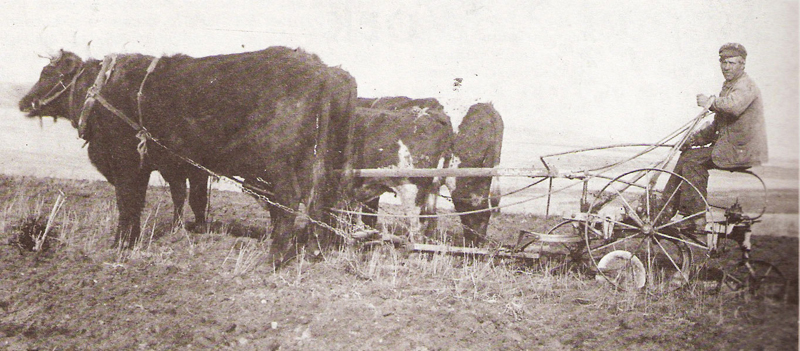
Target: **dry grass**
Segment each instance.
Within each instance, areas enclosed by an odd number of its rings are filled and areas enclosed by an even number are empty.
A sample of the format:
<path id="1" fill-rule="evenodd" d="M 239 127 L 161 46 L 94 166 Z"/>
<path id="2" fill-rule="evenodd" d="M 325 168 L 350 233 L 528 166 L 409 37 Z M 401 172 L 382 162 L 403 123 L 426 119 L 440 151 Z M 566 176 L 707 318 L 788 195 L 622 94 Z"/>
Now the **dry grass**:
<path id="1" fill-rule="evenodd" d="M 170 229 L 172 203 L 166 189 L 152 188 L 142 222 L 142 238 L 132 250 L 119 251 L 110 247 L 116 218 L 112 189 L 105 183 L 2 177 L 5 192 L 0 195 L 0 225 L 6 229 L 30 215 L 50 215 L 50 227 L 57 227 L 60 246 L 43 252 L 0 258 L 6 268 L 1 279 L 15 278 L 14 285 L 0 284 L 0 308 L 7 313 L 0 318 L 0 344 L 11 339 L 27 347 L 63 348 L 106 340 L 108 348 L 175 348 L 191 344 L 212 347 L 241 346 L 245 338 L 255 349 L 269 348 L 276 343 L 290 349 L 368 349 L 459 348 L 473 349 L 524 348 L 574 349 L 604 347 L 675 348 L 752 348 L 751 339 L 776 348 L 797 343 L 797 307 L 733 294 L 712 294 L 699 283 L 670 294 L 655 295 L 618 291 L 574 271 L 550 272 L 556 261 L 527 264 L 513 260 L 407 252 L 384 244 L 362 250 L 353 245 L 319 255 L 308 251 L 277 272 L 263 262 L 269 245 L 252 237 L 263 232 L 263 211 L 252 199 L 232 193 L 214 193 L 211 217 L 214 221 L 207 233 L 192 233 L 183 228 Z M 515 241 L 516 225 L 524 221 L 530 227 L 551 225 L 559 219 L 543 219 L 528 215 L 500 215 L 490 229 L 499 241 Z M 786 274 L 796 277 L 797 251 L 792 258 L 777 260 L 781 267 L 796 267 Z M 55 285 L 42 285 L 42 270 L 62 285 L 76 287 L 63 291 Z M 100 327 L 73 320 L 79 315 L 111 324 Z M 126 337 L 104 337 L 112 328 L 132 330 Z M 26 258 L 36 254 L 39 264 Z M 49 303 L 54 295 L 63 303 Z M 268 344 L 256 344 L 256 340 L 271 340 Z M 136 318 L 140 310 L 151 311 Z M 181 332 L 194 336 L 184 339 Z"/>

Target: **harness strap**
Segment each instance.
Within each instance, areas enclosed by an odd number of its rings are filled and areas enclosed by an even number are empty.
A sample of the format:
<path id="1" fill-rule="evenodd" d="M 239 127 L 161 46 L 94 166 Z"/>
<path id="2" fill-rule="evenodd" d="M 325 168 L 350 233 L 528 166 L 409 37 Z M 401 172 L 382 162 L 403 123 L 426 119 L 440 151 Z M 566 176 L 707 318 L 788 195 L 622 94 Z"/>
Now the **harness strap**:
<path id="1" fill-rule="evenodd" d="M 111 105 L 105 98 L 98 94 L 95 98 L 104 107 L 132 127 L 137 132 L 136 136 L 139 140 L 137 147 L 137 151 L 140 157 L 140 170 L 144 165 L 144 157 L 147 152 L 147 147 L 146 143 L 147 139 L 151 139 L 152 137 L 148 131 L 143 126 L 136 123 L 127 116 L 120 110 Z"/>
<path id="2" fill-rule="evenodd" d="M 116 55 L 111 55 L 105 57 L 102 63 L 101 69 L 97 76 L 93 85 L 88 89 L 84 103 L 79 115 L 78 122 L 78 133 L 80 138 L 86 139 L 85 135 L 88 118 L 100 91 L 107 81 L 110 76 L 110 72 L 116 61 Z"/>
<path id="3" fill-rule="evenodd" d="M 144 157 L 147 152 L 147 140 L 152 138 L 151 134 L 144 128 L 141 107 L 141 102 L 143 88 L 148 76 L 154 71 L 159 59 L 158 57 L 154 58 L 147 70 L 144 78 L 137 93 L 137 104 L 139 123 L 137 124 L 122 111 L 116 108 L 101 95 L 100 91 L 108 80 L 116 60 L 116 55 L 111 55 L 104 58 L 101 70 L 96 79 L 92 87 L 88 90 L 86 100 L 80 114 L 78 125 L 79 133 L 79 137 L 84 138 L 88 117 L 96 101 L 113 114 L 123 120 L 137 132 L 136 136 L 139 141 L 137 145 L 137 151 L 140 157 L 140 168 L 144 167 Z"/>
<path id="4" fill-rule="evenodd" d="M 80 71 L 74 76 L 70 84 L 72 87 L 70 91 L 70 93 L 68 97 L 68 104 L 67 108 L 68 108 L 69 119 L 72 120 L 73 118 L 72 113 L 72 109 L 74 102 L 74 96 L 77 80 L 84 72 L 86 67 L 82 67 Z"/>
<path id="5" fill-rule="evenodd" d="M 131 119 L 127 116 L 120 110 L 116 108 L 112 105 L 102 96 L 98 94 L 93 98 L 98 102 L 104 107 L 115 115 L 120 118 L 133 128 L 136 132 L 145 131 L 144 127 L 138 124 Z"/>

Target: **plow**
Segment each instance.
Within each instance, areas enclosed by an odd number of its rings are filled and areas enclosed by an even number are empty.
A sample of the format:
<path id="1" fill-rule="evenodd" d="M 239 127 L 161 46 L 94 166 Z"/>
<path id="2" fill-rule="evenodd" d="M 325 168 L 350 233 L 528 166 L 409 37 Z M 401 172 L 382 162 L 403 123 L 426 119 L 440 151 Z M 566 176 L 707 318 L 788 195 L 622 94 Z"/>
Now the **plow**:
<path id="1" fill-rule="evenodd" d="M 711 112 L 706 110 L 672 133 L 653 144 L 619 144 L 573 150 L 539 157 L 543 167 L 519 168 L 404 169 L 353 169 L 352 174 L 357 177 L 514 177 L 531 179 L 533 185 L 546 184 L 547 189 L 527 198 L 501 207 L 511 206 L 537 198 L 546 197 L 545 217 L 550 215 L 552 197 L 578 187 L 582 188 L 577 211 L 562 218 L 557 224 L 545 229 L 520 227 L 514 244 L 504 244 L 489 248 L 411 242 L 406 238 L 375 230 L 360 231 L 352 235 L 352 242 L 364 247 L 387 244 L 412 252 L 519 260 L 530 264 L 546 260 L 551 271 L 579 270 L 620 290 L 660 294 L 701 283 L 717 291 L 724 289 L 777 299 L 786 298 L 787 280 L 777 267 L 766 261 L 752 258 L 752 226 L 760 221 L 766 209 L 767 188 L 762 178 L 748 169 L 715 170 L 714 172 L 728 172 L 758 189 L 758 196 L 749 198 L 743 204 L 737 197 L 732 201 L 709 201 L 694 183 L 666 168 L 689 139 L 690 135 Z M 635 147 L 639 150 L 619 161 L 574 171 L 560 172 L 550 161 L 555 158 L 605 150 L 627 150 Z M 665 193 L 665 184 L 670 177 L 680 180 L 679 187 L 695 193 L 703 202 L 703 210 L 682 215 L 674 215 L 675 193 Z M 691 231 L 683 229 L 684 222 L 703 216 L 708 224 L 699 230 Z M 666 156 L 654 160 L 653 153 L 657 149 L 666 151 Z M 556 181 L 570 183 L 566 186 L 554 187 Z M 644 162 L 645 167 L 631 167 Z"/>

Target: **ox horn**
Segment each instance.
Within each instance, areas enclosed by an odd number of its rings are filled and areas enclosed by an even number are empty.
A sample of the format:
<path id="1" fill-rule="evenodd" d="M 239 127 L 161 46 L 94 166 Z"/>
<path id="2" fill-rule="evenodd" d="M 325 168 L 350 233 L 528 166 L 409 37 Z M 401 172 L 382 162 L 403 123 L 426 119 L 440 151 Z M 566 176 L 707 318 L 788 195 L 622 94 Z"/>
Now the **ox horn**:
<path id="1" fill-rule="evenodd" d="M 91 51 L 91 45 L 93 41 L 94 40 L 89 40 L 86 45 L 87 54 L 87 58 L 89 58 L 93 57 Z"/>
<path id="2" fill-rule="evenodd" d="M 54 58 L 60 57 L 60 51 L 57 52 L 57 51 L 53 49 L 51 45 L 47 42 L 45 35 L 45 33 L 49 26 L 45 26 L 40 33 L 39 38 L 45 49 L 48 57 L 51 61 L 52 62 Z"/>

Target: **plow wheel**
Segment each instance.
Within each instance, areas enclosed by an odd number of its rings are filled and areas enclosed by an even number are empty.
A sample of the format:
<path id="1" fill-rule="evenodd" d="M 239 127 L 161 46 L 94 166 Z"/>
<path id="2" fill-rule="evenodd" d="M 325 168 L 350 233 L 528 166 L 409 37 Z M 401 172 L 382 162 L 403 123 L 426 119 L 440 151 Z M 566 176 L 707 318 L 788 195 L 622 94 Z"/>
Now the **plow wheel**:
<path id="1" fill-rule="evenodd" d="M 653 168 L 647 168 L 627 172 L 611 180 L 595 195 L 588 210 L 584 235 L 586 250 L 597 280 L 608 282 L 618 290 L 643 290 L 651 295 L 669 292 L 684 286 L 689 280 L 692 263 L 691 246 L 706 248 L 694 235 L 680 231 L 686 222 L 701 216 L 707 218 L 711 215 L 708 204 L 696 187 L 684 178 L 672 172 Z M 691 213 L 684 213 L 682 217 L 675 216 L 678 202 L 677 191 L 666 195 L 660 191 L 670 177 L 676 177 L 683 196 L 689 192 L 703 200 L 704 210 Z"/>
<path id="2" fill-rule="evenodd" d="M 785 300 L 787 291 L 787 281 L 783 274 L 773 265 L 767 262 L 758 260 L 754 260 L 746 262 L 741 262 L 732 269 L 726 270 L 720 282 L 719 288 L 726 288 L 735 291 L 740 291 L 751 295 L 757 298 L 766 298 L 778 300 Z"/>

